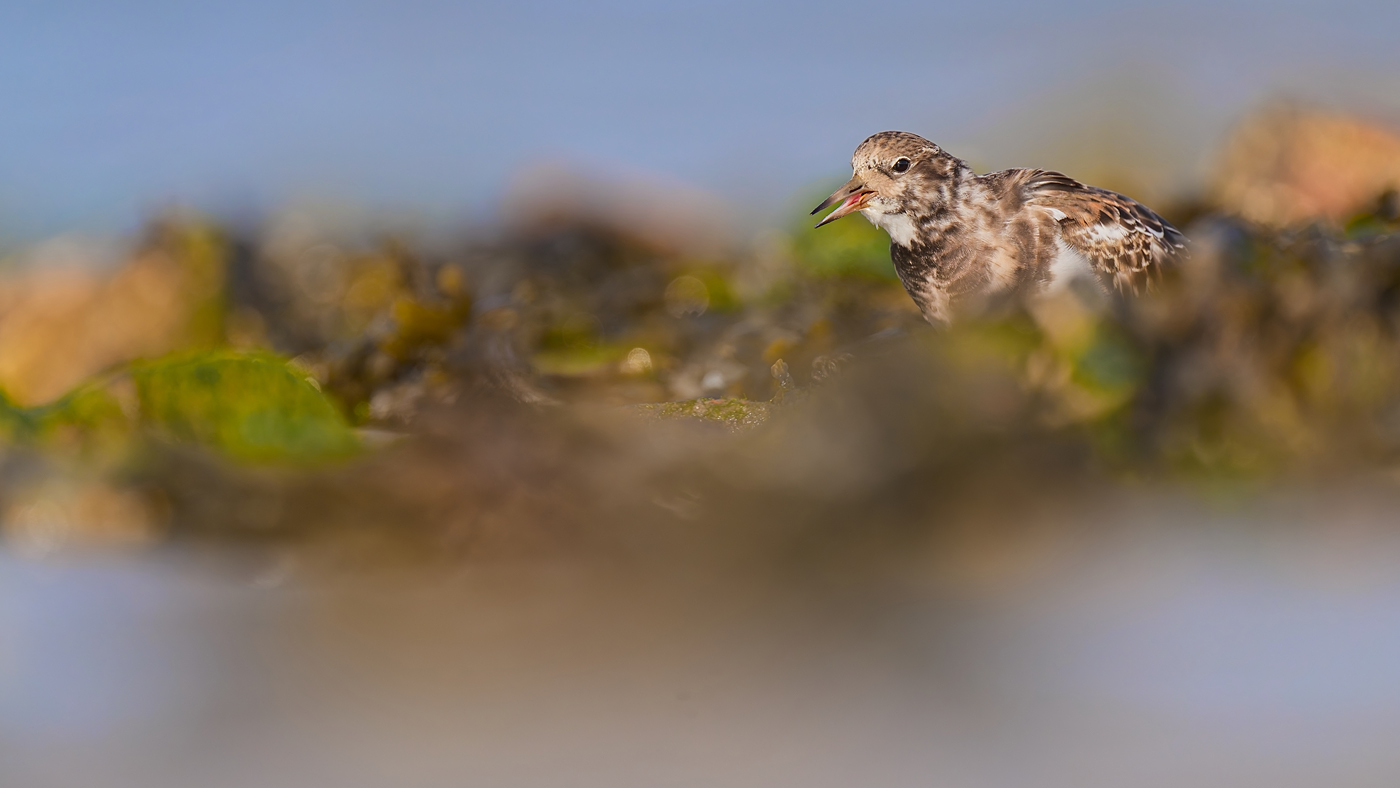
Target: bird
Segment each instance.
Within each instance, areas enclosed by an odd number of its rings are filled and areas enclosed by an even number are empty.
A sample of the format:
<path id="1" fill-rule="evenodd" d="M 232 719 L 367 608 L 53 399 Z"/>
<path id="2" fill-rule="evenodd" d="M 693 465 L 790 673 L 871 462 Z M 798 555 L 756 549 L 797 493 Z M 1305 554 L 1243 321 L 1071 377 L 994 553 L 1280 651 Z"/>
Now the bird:
<path id="1" fill-rule="evenodd" d="M 836 208 L 817 224 L 818 228 L 857 211 L 889 235 L 891 258 L 899 279 L 928 322 L 938 326 L 951 322 L 953 302 L 975 296 L 1034 293 L 1058 289 L 1075 277 L 1087 275 L 1118 291 L 1135 293 L 1159 274 L 1160 270 L 1186 254 L 1186 236 L 1148 207 L 1122 194 L 1084 184 L 1058 172 L 1024 167 L 978 175 L 968 164 L 920 135 L 899 131 L 886 131 L 871 135 L 858 146 L 852 157 L 853 176 L 812 211 L 813 215 L 835 204 Z"/>

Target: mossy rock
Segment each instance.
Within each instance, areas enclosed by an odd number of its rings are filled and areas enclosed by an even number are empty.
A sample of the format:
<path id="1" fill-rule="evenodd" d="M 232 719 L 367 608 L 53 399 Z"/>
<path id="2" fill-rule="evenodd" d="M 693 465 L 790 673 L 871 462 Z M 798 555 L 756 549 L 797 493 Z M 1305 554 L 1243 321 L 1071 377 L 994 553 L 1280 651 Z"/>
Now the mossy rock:
<path id="1" fill-rule="evenodd" d="M 358 449 L 358 440 L 341 413 L 306 375 L 273 354 L 208 351 L 137 362 L 83 385 L 51 404 L 33 408 L 18 407 L 0 394 L 0 439 L 50 450 L 122 455 L 138 445 L 142 433 L 202 445 L 242 461 L 315 461 L 349 455 Z"/>
<path id="2" fill-rule="evenodd" d="M 207 445 L 243 461 L 314 460 L 349 455 L 359 444 L 344 417 L 312 380 L 275 355 L 259 353 L 209 352 L 136 364 L 130 368 L 144 424 L 175 439 Z"/>
<path id="3" fill-rule="evenodd" d="M 630 407 L 635 412 L 654 419 L 667 420 L 693 420 L 721 425 L 734 433 L 755 427 L 767 421 L 772 416 L 773 406 L 769 403 L 733 398 L 701 398 L 687 401 L 643 404 Z"/>

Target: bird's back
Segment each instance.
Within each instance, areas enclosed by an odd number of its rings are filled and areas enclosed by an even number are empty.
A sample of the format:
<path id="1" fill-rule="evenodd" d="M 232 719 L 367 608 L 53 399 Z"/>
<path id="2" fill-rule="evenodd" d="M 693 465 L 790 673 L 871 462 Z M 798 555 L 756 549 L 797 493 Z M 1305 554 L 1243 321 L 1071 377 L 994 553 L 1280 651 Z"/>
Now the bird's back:
<path id="1" fill-rule="evenodd" d="M 1083 184 L 1058 172 L 1033 169 L 999 172 L 1009 189 L 1006 195 L 1019 212 L 1047 217 L 1056 230 L 1058 239 L 1072 253 L 1083 257 L 1093 272 L 1120 291 L 1137 292 L 1166 265 L 1185 253 L 1186 239 L 1175 227 L 1146 206 L 1122 194 Z"/>

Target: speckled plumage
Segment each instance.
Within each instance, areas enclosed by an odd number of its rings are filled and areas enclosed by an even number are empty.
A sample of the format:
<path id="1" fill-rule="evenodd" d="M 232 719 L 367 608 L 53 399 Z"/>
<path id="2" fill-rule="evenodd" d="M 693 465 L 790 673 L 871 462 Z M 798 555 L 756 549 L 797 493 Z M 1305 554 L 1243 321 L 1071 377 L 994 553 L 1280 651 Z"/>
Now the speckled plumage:
<path id="1" fill-rule="evenodd" d="M 1036 292 L 1060 284 L 1078 268 L 1121 290 L 1136 292 L 1160 267 L 1185 251 L 1185 237 L 1156 213 L 1126 196 L 1083 184 L 1057 172 L 1018 168 L 978 176 L 968 165 L 917 134 L 889 131 L 871 136 L 858 147 L 852 159 L 853 178 L 812 212 L 839 205 L 818 227 L 857 210 L 891 236 L 891 256 L 902 283 L 931 323 L 947 322 L 951 303 L 958 297 L 1010 291 Z"/>

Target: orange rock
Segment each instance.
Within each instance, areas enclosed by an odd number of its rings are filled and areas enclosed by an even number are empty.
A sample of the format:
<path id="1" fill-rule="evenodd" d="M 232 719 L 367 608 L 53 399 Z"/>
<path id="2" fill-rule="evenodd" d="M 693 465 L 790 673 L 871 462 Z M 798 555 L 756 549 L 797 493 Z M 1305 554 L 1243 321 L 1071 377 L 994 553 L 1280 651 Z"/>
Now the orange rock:
<path id="1" fill-rule="evenodd" d="M 1316 220 L 1343 222 L 1387 190 L 1400 187 L 1400 133 L 1352 116 L 1313 111 L 1290 105 L 1275 105 L 1256 113 L 1241 124 L 1227 142 L 1211 188 L 1212 201 L 1223 210 L 1263 224 L 1280 226 Z"/>
<path id="2" fill-rule="evenodd" d="M 210 342 L 221 329 L 216 311 L 223 264 L 221 250 L 197 228 L 163 228 L 153 242 L 142 248 L 115 271 L 105 271 L 91 259 L 92 249 L 56 241 L 38 255 L 43 259 L 8 277 L 0 278 L 0 388 L 19 404 L 34 405 L 51 401 L 92 376 L 122 362 Z"/>

